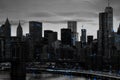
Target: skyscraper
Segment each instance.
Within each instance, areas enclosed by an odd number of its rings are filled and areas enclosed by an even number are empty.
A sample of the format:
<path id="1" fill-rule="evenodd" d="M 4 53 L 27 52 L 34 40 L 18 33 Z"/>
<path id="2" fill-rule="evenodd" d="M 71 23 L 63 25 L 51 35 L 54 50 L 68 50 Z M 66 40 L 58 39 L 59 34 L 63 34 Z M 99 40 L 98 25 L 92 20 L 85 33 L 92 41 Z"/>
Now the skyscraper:
<path id="1" fill-rule="evenodd" d="M 82 46 L 83 47 L 84 47 L 86 43 L 86 29 L 81 29 L 81 40 L 80 38 Z"/>
<path id="2" fill-rule="evenodd" d="M 68 21 L 68 29 L 71 29 L 72 35 L 72 39 L 71 37 L 72 41 L 72 44 L 75 45 L 75 42 L 78 41 L 78 37 L 77 28 L 77 21 Z"/>
<path id="3" fill-rule="evenodd" d="M 63 29 L 65 28 L 61 29 L 61 40 L 62 44 L 67 45 L 71 45 L 71 41 L 72 43 L 71 39 L 72 35 L 71 34 L 71 29 Z"/>
<path id="4" fill-rule="evenodd" d="M 57 39 L 57 32 L 53 32 L 52 30 L 44 30 L 44 37 L 48 44 L 52 44 L 51 43 L 56 41 Z"/>
<path id="5" fill-rule="evenodd" d="M 42 23 L 41 22 L 31 21 L 29 23 L 29 32 L 32 39 L 32 40 L 36 42 L 36 41 L 40 41 L 42 37 Z"/>
<path id="6" fill-rule="evenodd" d="M 7 17 L 5 24 L 3 25 L 2 26 L 3 33 L 2 34 L 5 38 L 5 58 L 7 59 L 11 58 L 11 49 L 10 51 L 11 43 L 10 39 L 11 35 L 11 25 Z"/>
<path id="7" fill-rule="evenodd" d="M 86 29 L 81 29 L 81 41 L 82 43 L 86 43 Z"/>
<path id="8" fill-rule="evenodd" d="M 105 13 L 108 13 L 107 18 L 108 18 L 107 23 L 108 34 L 112 34 L 113 28 L 113 9 L 110 5 L 110 2 L 108 0 L 108 5 L 105 9 Z"/>
<path id="9" fill-rule="evenodd" d="M 87 37 L 87 43 L 90 45 L 93 41 L 93 37 L 94 36 L 90 35 L 88 36 Z"/>
<path id="10" fill-rule="evenodd" d="M 3 28 L 3 34 L 5 38 L 10 38 L 11 34 L 11 25 L 7 17 L 5 24 L 4 23 L 2 30 Z"/>
<path id="11" fill-rule="evenodd" d="M 108 54 L 108 35 L 109 37 L 108 30 L 108 20 L 107 16 L 108 18 L 108 13 L 100 13 L 99 16 L 99 29 L 98 33 L 99 31 L 98 35 L 99 33 L 98 38 L 98 50 L 100 54 L 100 55 L 105 56 Z"/>
<path id="12" fill-rule="evenodd" d="M 71 29 L 71 32 L 77 32 L 77 22 L 75 21 L 68 21 L 68 28 Z"/>
<path id="13" fill-rule="evenodd" d="M 99 24 L 98 39 L 98 51 L 100 54 L 101 55 L 107 58 L 109 58 L 111 53 L 111 49 L 110 49 L 113 43 L 114 45 L 114 42 L 112 42 L 113 40 L 111 42 L 111 37 L 113 37 L 113 32 L 114 34 L 113 27 L 113 9 L 114 8 L 110 7 L 109 0 L 108 1 L 108 5 L 105 9 L 105 12 L 99 14 Z"/>
<path id="14" fill-rule="evenodd" d="M 23 32 L 20 22 L 19 23 L 19 24 L 17 28 L 17 37 L 21 38 L 23 36 Z"/>
<path id="15" fill-rule="evenodd" d="M 50 30 L 44 30 L 44 38 L 48 39 L 48 35 L 54 31 Z"/>

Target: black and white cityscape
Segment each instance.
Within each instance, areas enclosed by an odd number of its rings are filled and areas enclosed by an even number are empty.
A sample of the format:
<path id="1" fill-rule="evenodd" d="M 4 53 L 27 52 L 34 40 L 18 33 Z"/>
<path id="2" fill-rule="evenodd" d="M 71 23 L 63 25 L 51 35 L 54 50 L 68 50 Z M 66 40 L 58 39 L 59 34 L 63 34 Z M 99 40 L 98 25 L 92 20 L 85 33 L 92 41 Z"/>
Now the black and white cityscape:
<path id="1" fill-rule="evenodd" d="M 94 38 L 94 35 L 88 34 L 87 33 L 87 29 L 85 29 L 83 25 L 81 31 L 82 32 L 78 32 L 77 27 L 77 25 L 78 21 L 74 20 L 70 20 L 66 21 L 67 25 L 67 28 L 61 28 L 60 30 L 60 34 L 56 31 L 48 29 L 49 30 L 43 30 L 43 22 L 37 21 L 32 21 L 34 20 L 29 21 L 29 33 L 28 33 L 24 35 L 23 33 L 23 29 L 21 23 L 18 18 L 18 22 L 19 20 L 18 26 L 16 30 L 16 36 L 11 36 L 11 23 L 8 17 L 5 22 L 4 24 L 3 22 L 0 28 L 0 75 L 4 73 L 5 75 L 8 74 L 9 78 L 7 79 L 0 79 L 1 80 L 72 80 L 78 80 L 73 78 L 74 76 L 79 77 L 80 77 L 79 80 L 118 80 L 120 79 L 120 26 L 118 26 L 117 32 L 114 31 L 113 26 L 114 21 L 113 20 L 113 9 L 108 0 L 108 6 L 103 9 L 104 11 L 103 12 L 99 12 L 98 16 L 99 18 L 99 28 L 96 33 L 98 37 Z M 73 76 L 68 79 L 64 79 L 58 78 L 56 79 L 42 78 L 41 74 L 42 74 L 46 75 L 51 74 L 53 78 L 60 75 L 64 76 L 62 75 Z M 81 33 L 80 37 L 78 33 Z M 58 36 L 60 36 L 60 39 L 58 39 Z M 29 77 L 28 79 L 28 75 L 32 75 Z"/>

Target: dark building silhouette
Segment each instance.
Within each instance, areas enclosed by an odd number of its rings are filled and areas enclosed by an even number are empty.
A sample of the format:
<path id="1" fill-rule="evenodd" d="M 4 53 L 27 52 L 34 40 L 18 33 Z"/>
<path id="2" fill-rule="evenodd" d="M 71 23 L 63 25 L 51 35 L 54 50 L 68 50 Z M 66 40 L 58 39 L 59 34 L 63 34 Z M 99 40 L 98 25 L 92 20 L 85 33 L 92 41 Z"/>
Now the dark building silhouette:
<path id="1" fill-rule="evenodd" d="M 11 34 L 11 25 L 7 17 L 5 24 L 3 25 L 4 29 L 3 27 L 3 33 L 5 38 L 10 38 Z"/>
<path id="2" fill-rule="evenodd" d="M 26 51 L 25 53 L 26 49 L 24 48 L 26 48 L 25 43 L 20 41 L 13 41 L 11 44 L 11 51 L 12 55 L 11 68 L 10 77 L 11 75 L 11 80 L 25 80 L 26 76 L 26 71 L 25 58 L 28 56 L 25 55 Z"/>
<path id="3" fill-rule="evenodd" d="M 31 38 L 30 34 L 26 34 L 25 41 L 25 42 L 27 46 L 27 50 L 26 48 L 28 55 L 28 60 L 30 61 L 34 60 L 34 56 L 33 51 L 34 53 L 34 47 L 33 42 Z"/>
<path id="4" fill-rule="evenodd" d="M 5 58 L 8 59 L 9 58 L 10 60 L 11 56 L 11 52 L 10 47 L 11 43 L 10 39 L 11 35 L 11 25 L 7 17 L 5 24 L 4 23 L 2 27 L 3 33 L 4 38 L 5 36 Z"/>
<path id="5" fill-rule="evenodd" d="M 108 32 L 108 22 L 107 24 L 108 20 L 108 17 L 107 19 L 108 13 L 100 13 L 99 16 L 99 30 L 98 43 L 98 50 L 101 56 L 102 53 L 102 56 L 106 56 L 104 55 L 108 54 L 108 47 L 107 49 L 108 45 L 108 35 L 109 37 Z"/>
<path id="6" fill-rule="evenodd" d="M 100 13 L 99 16 L 99 28 L 97 36 L 98 38 L 98 50 L 97 59 L 99 59 L 98 62 L 100 65 L 98 66 L 101 66 L 101 69 L 105 69 L 109 68 L 111 64 L 110 65 L 111 61 L 112 55 L 113 54 L 115 50 L 113 50 L 115 36 L 113 35 L 115 34 L 113 30 L 113 8 L 108 5 L 105 9 L 105 12 Z M 107 65 L 102 65 L 105 64 Z"/>
<path id="7" fill-rule="evenodd" d="M 32 40 L 36 42 L 36 41 L 40 41 L 42 37 L 42 23 L 41 22 L 31 21 L 29 23 L 29 32 L 32 39 Z"/>
<path id="8" fill-rule="evenodd" d="M 48 43 L 50 44 L 56 41 L 57 39 L 57 32 L 53 32 L 49 34 L 48 37 Z"/>
<path id="9" fill-rule="evenodd" d="M 62 44 L 67 45 L 71 45 L 72 40 L 71 42 L 72 33 L 71 35 L 71 29 L 61 29 L 61 40 Z"/>
<path id="10" fill-rule="evenodd" d="M 56 41 L 57 39 L 57 32 L 53 32 L 52 30 L 44 30 L 44 38 L 47 44 L 50 44 Z"/>
<path id="11" fill-rule="evenodd" d="M 3 36 L 0 36 L 0 59 L 4 59 L 5 57 L 5 40 Z"/>
<path id="12" fill-rule="evenodd" d="M 105 9 L 105 12 L 99 14 L 99 29 L 98 33 L 99 31 L 98 35 L 99 33 L 98 38 L 98 51 L 102 51 L 102 52 L 106 58 L 107 57 L 108 57 L 110 50 L 109 48 L 110 46 L 109 42 L 111 42 L 111 39 L 109 39 L 110 35 L 112 37 L 114 32 L 113 31 L 113 8 L 109 6 L 109 3 L 108 5 Z"/>
<path id="13" fill-rule="evenodd" d="M 108 34 L 112 34 L 113 30 L 113 8 L 108 5 L 105 9 L 105 13 L 109 13 L 107 15 L 108 20 L 107 21 L 107 28 L 106 29 L 108 30 Z"/>
<path id="14" fill-rule="evenodd" d="M 19 23 L 19 24 L 17 28 L 17 37 L 21 38 L 23 36 L 23 32 L 20 22 Z"/>
<path id="15" fill-rule="evenodd" d="M 54 31 L 50 30 L 44 30 L 44 38 L 48 39 L 48 35 Z"/>
<path id="16" fill-rule="evenodd" d="M 89 36 L 87 36 L 87 42 L 89 46 L 93 41 L 93 36 L 91 35 Z"/>
<path id="17" fill-rule="evenodd" d="M 86 43 L 86 29 L 81 29 L 81 38 L 80 36 L 81 40 L 80 38 L 81 42 L 83 48 L 84 47 Z"/>
<path id="18" fill-rule="evenodd" d="M 41 22 L 31 21 L 29 23 L 29 31 L 30 35 L 28 39 L 29 44 L 28 42 L 30 52 L 29 50 L 29 52 L 31 59 L 32 60 L 36 60 L 40 59 L 40 55 L 42 50 L 40 49 L 42 48 L 40 44 L 40 43 L 42 39 L 42 23 Z"/>
<path id="19" fill-rule="evenodd" d="M 81 29 L 81 41 L 82 43 L 86 43 L 86 29 Z"/>
<path id="20" fill-rule="evenodd" d="M 78 37 L 77 28 L 77 21 L 68 21 L 68 29 L 71 29 L 72 35 L 71 40 L 72 38 L 72 45 L 75 45 L 75 42 L 78 41 Z"/>

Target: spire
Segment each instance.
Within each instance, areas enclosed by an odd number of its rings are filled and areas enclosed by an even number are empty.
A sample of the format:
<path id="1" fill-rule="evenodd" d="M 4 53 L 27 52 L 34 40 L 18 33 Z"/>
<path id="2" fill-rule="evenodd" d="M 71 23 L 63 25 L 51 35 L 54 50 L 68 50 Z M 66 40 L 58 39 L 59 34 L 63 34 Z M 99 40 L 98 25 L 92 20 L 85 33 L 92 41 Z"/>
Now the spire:
<path id="1" fill-rule="evenodd" d="M 22 37 L 23 33 L 23 32 L 20 21 L 19 22 L 17 29 L 17 37 Z"/>
<path id="2" fill-rule="evenodd" d="M 7 17 L 5 24 L 10 24 L 9 19 Z"/>
<path id="3" fill-rule="evenodd" d="M 19 19 L 19 22 L 18 27 L 21 27 L 21 24 Z"/>

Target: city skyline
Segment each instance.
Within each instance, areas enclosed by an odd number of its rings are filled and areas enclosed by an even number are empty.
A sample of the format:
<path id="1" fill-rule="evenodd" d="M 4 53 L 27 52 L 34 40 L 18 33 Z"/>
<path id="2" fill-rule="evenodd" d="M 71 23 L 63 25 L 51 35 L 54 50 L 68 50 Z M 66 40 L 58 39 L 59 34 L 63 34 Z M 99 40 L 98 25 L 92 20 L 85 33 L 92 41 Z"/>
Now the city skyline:
<path id="1" fill-rule="evenodd" d="M 98 9 L 99 5 L 98 4 L 96 8 L 97 1 L 93 0 L 81 0 L 81 6 L 76 5 L 79 4 L 79 0 L 64 0 L 59 1 L 55 0 L 51 0 L 51 3 L 45 1 L 39 1 L 42 3 L 41 5 L 31 0 L 27 0 L 27 6 L 24 5 L 15 7 L 9 5 L 13 9 L 12 14 L 9 13 L 9 9 L 12 11 L 10 7 L 7 12 L 8 16 L 12 16 L 14 13 L 14 17 L 7 17 L 5 22 L 2 23 L 0 29 L 0 71 L 4 72 L 8 72 L 9 78 L 8 80 L 28 80 L 28 72 L 30 75 L 30 79 L 37 79 L 39 78 L 43 80 L 38 74 L 46 73 L 54 74 L 52 73 L 63 75 L 69 75 L 74 77 L 74 75 L 80 77 L 84 77 L 87 79 L 100 79 L 109 80 L 120 79 L 120 24 L 116 23 L 119 22 L 119 17 L 116 16 L 116 12 L 118 12 L 112 3 L 114 1 L 106 0 L 107 5 L 102 9 L 102 11 Z M 37 9 L 36 6 L 38 7 L 42 6 L 44 10 L 48 9 L 47 14 L 44 12 L 36 14 Z M 22 1 L 18 2 L 12 0 L 16 5 L 22 3 Z M 81 7 L 80 12 L 77 12 L 77 7 Z M 27 16 L 23 16 L 22 14 L 20 18 L 18 13 L 23 14 Z M 48 7 L 52 7 L 50 12 Z M 101 1 L 98 2 L 103 6 Z M 92 4 L 89 8 L 84 6 L 89 6 Z M 53 75 L 49 78 L 53 77 L 57 78 Z M 49 13 L 51 13 L 54 12 L 54 15 Z M 72 13 L 68 11 L 74 11 Z M 9 1 L 4 3 L 7 4 Z M 7 7 L 5 5 L 4 9 Z M 14 27 L 17 26 L 17 29 Z M 46 5 L 42 5 L 45 3 Z M 35 6 L 33 10 L 33 6 Z M 67 10 L 65 13 L 65 9 Z M 30 4 L 32 5 L 31 8 Z M 38 4 L 41 6 L 36 5 Z M 52 11 L 55 10 L 56 12 Z M 16 14 L 15 16 L 14 11 Z M 28 12 L 29 14 L 25 13 Z M 118 28 L 115 30 L 113 29 Z M 53 5 L 48 4 L 54 4 Z M 95 16 L 96 13 L 96 18 Z M 114 16 L 114 21 L 113 19 Z"/>
<path id="2" fill-rule="evenodd" d="M 67 28 L 67 21 L 71 20 L 79 22 L 78 23 L 77 28 L 78 26 L 77 32 L 79 33 L 79 37 L 77 38 L 81 39 L 80 38 L 81 33 L 82 25 L 84 25 L 84 28 L 87 29 L 87 34 L 91 35 L 95 35 L 94 36 L 95 39 L 97 35 L 97 33 L 96 33 L 99 27 L 98 25 L 99 19 L 98 21 L 99 12 L 103 12 L 104 8 L 107 6 L 108 2 L 107 0 L 87 0 L 69 0 L 71 1 L 65 0 L 52 0 L 51 3 L 47 3 L 50 2 L 46 0 L 42 1 L 40 0 L 35 2 L 31 0 L 26 0 L 23 5 L 23 1 L 19 1 L 15 4 L 16 1 L 12 0 L 10 2 L 8 1 L 1 1 L 2 3 L 1 16 L 2 16 L 0 22 L 2 25 L 6 19 L 6 17 L 8 17 L 12 25 L 12 36 L 15 36 L 16 32 L 17 25 L 18 25 L 20 19 L 22 25 L 24 34 L 27 32 L 28 34 L 29 28 L 28 30 L 29 24 L 28 26 L 29 21 L 33 21 L 31 20 L 43 22 L 43 30 L 53 30 L 58 32 L 58 39 L 60 39 L 60 29 L 63 28 Z M 114 26 L 113 26 L 115 31 L 117 30 L 119 23 L 119 4 L 118 6 L 119 1 L 117 0 L 111 0 L 110 5 L 111 6 L 114 8 Z M 103 5 L 99 5 L 100 2 Z M 17 8 L 15 5 L 17 5 L 18 4 Z M 21 4 L 22 6 L 19 5 Z M 29 9 L 30 7 L 30 11 Z M 65 8 L 62 8 L 63 7 Z"/>

